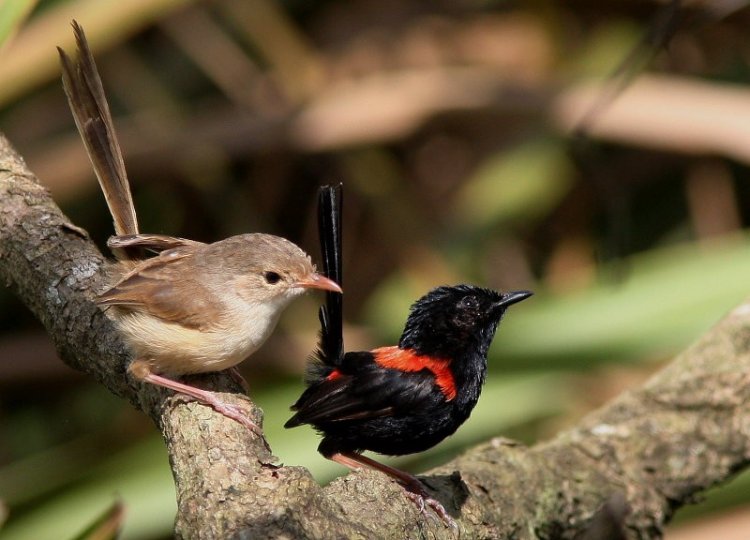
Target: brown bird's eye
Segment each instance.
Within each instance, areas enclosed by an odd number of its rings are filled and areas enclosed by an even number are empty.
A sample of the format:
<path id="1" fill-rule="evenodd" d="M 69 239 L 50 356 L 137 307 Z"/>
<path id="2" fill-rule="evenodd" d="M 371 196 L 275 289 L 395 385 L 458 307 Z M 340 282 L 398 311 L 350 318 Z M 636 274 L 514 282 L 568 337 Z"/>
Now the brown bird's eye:
<path id="1" fill-rule="evenodd" d="M 281 279 L 281 275 L 279 273 L 271 271 L 269 271 L 264 273 L 264 277 L 265 281 L 269 284 L 274 284 L 278 283 Z"/>

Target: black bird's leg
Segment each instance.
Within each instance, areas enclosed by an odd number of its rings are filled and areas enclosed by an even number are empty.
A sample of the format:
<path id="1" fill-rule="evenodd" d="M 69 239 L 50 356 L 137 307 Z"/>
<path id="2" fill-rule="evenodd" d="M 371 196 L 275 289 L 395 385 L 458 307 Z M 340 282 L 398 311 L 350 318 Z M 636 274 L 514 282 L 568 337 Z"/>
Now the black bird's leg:
<path id="1" fill-rule="evenodd" d="M 457 524 L 447 512 L 440 502 L 430 496 L 419 479 L 408 473 L 381 463 L 357 453 L 351 452 L 339 452 L 326 457 L 351 469 L 357 469 L 365 467 L 380 471 L 398 481 L 403 487 L 408 497 L 418 505 L 420 512 L 425 513 L 425 504 L 430 507 L 437 513 L 447 526 L 457 529 Z"/>

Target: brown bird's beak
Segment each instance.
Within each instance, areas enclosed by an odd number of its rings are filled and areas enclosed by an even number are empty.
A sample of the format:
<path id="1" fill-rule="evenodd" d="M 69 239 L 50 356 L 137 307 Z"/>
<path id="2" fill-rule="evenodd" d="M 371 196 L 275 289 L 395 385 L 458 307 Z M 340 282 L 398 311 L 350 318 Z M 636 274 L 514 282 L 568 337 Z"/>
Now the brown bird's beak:
<path id="1" fill-rule="evenodd" d="M 335 292 L 343 294 L 342 288 L 332 280 L 326 277 L 316 273 L 312 273 L 302 279 L 298 280 L 295 284 L 295 286 L 313 289 L 318 289 Z"/>

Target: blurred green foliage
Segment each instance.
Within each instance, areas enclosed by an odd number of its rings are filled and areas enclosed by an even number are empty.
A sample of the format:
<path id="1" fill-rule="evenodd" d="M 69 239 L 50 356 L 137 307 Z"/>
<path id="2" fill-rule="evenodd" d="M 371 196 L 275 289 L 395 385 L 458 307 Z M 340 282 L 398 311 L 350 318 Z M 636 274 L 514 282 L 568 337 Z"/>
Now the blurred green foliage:
<path id="1" fill-rule="evenodd" d="M 613 73 L 642 37 L 660 33 L 658 3 L 592 4 L 588 2 L 487 3 L 353 2 L 258 2 L 255 13 L 229 0 L 209 3 L 166 1 L 124 3 L 60 0 L 34 12 L 0 54 L 0 77 L 13 82 L 0 92 L 0 125 L 70 216 L 102 245 L 112 230 L 53 69 L 58 44 L 72 51 L 69 21 L 75 16 L 90 35 L 113 109 L 144 230 L 209 240 L 252 229 L 285 235 L 315 254 L 314 195 L 318 184 L 345 182 L 344 232 L 347 348 L 364 348 L 397 341 L 411 301 L 435 285 L 467 281 L 503 289 L 533 289 L 535 297 L 510 311 L 490 351 L 490 374 L 481 399 L 470 420 L 455 435 L 427 453 L 391 461 L 416 472 L 441 463 L 471 445 L 501 435 L 533 444 L 651 374 L 748 295 L 750 186 L 747 165 L 733 157 L 674 146 L 654 148 L 647 118 L 625 138 L 596 136 L 596 116 L 590 135 L 574 137 L 556 121 L 557 96 L 568 86 Z M 121 500 L 125 512 L 123 538 L 169 538 L 175 512 L 174 487 L 162 441 L 145 418 L 92 382 L 62 367 L 45 336 L 9 292 L 0 292 L 0 301 L 0 515 L 3 539 L 68 538 L 112 529 L 121 519 L 111 506 Z M 281 463 L 307 466 L 321 483 L 346 472 L 317 454 L 318 436 L 310 429 L 283 430 L 289 407 L 302 390 L 301 373 L 315 342 L 317 296 L 295 303 L 268 344 L 243 367 L 253 398 L 264 408 L 266 435 Z M 750 13 L 743 7 L 724 16 L 687 6 L 668 49 L 634 59 L 639 67 L 684 80 L 731 81 L 747 91 L 749 46 L 744 37 Z M 703 506 L 677 514 L 694 517 L 749 503 L 747 474 L 711 493 Z M 0 2 L 0 44 L 12 33 L 34 2 Z M 297 122 L 315 121 L 315 112 L 324 118 L 309 135 Z M 3 527 L 3 504 L 10 510 Z M 667 108 L 674 96 L 661 96 Z"/>
<path id="2" fill-rule="evenodd" d="M 37 0 L 6 0 L 0 4 L 0 50 L 21 24 L 31 11 L 37 2 Z"/>

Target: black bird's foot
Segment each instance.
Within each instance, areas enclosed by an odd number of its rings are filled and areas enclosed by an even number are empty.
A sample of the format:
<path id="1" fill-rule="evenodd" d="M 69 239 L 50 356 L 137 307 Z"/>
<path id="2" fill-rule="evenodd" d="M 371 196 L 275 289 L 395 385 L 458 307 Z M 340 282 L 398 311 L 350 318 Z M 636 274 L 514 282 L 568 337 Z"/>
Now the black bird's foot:
<path id="1" fill-rule="evenodd" d="M 419 486 L 419 492 L 415 492 L 412 488 L 412 486 L 404 486 L 405 492 L 408 498 L 412 500 L 418 507 L 421 513 L 427 517 L 434 519 L 434 517 L 426 511 L 426 506 L 429 506 L 441 518 L 445 525 L 457 530 L 458 526 L 454 519 L 450 516 L 441 503 L 428 495 L 424 489 Z"/>
<path id="2" fill-rule="evenodd" d="M 429 495 L 421 481 L 411 474 L 378 462 L 360 454 L 352 452 L 337 452 L 326 457 L 352 469 L 367 467 L 384 473 L 397 481 L 403 488 L 407 497 L 415 503 L 423 515 L 434 518 L 431 514 L 427 514 L 425 506 L 429 506 L 441 518 L 445 525 L 457 530 L 458 526 L 454 519 L 450 516 L 441 503 Z"/>

